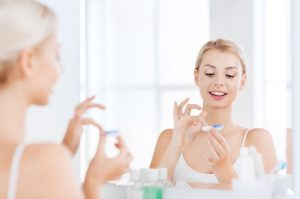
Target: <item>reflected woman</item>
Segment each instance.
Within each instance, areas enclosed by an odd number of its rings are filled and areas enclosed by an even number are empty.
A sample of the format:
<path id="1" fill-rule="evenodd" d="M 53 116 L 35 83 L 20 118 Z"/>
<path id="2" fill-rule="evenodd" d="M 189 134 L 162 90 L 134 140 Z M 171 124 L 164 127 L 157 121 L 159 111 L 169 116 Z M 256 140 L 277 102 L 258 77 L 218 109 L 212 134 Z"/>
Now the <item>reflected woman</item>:
<path id="1" fill-rule="evenodd" d="M 0 110 L 0 198 L 62 198 L 66 199 L 85 198 L 99 198 L 99 188 L 107 181 L 115 178 L 127 171 L 132 158 L 120 136 L 116 145 L 121 152 L 114 158 L 108 158 L 104 152 L 105 136 L 102 127 L 96 122 L 90 118 L 84 118 L 84 113 L 91 108 L 105 108 L 101 105 L 93 102 L 94 96 L 77 105 L 73 118 L 70 121 L 66 135 L 62 144 L 39 144 L 25 145 L 23 142 L 25 135 L 26 110 L 32 105 L 46 105 L 54 85 L 60 74 L 59 45 L 57 38 L 57 28 L 55 14 L 45 6 L 32 0 L 1 0 L 0 5 Z M 89 124 L 99 129 L 100 140 L 95 155 L 89 165 L 82 189 L 75 179 L 71 163 L 71 155 L 76 152 L 82 132 L 82 126 Z"/>
<path id="2" fill-rule="evenodd" d="M 241 48 L 231 41 L 223 39 L 208 42 L 201 48 L 197 57 L 194 72 L 194 80 L 203 101 L 202 106 L 195 104 L 189 104 L 187 99 L 178 104 L 174 102 L 174 129 L 167 129 L 162 132 L 158 139 L 150 167 L 164 167 L 168 168 L 168 174 L 170 179 L 175 182 L 219 183 L 230 184 L 233 178 L 238 177 L 235 168 L 241 147 L 255 146 L 258 152 L 262 155 L 263 159 L 265 172 L 270 172 L 277 162 L 272 138 L 270 134 L 267 130 L 259 128 L 247 128 L 235 123 L 232 117 L 232 106 L 239 93 L 245 86 L 247 74 L 245 57 Z M 201 130 L 202 125 L 222 124 L 224 127 L 219 134 L 214 128 L 210 133 L 206 133 Z M 200 116 L 191 116 L 191 109 L 196 109 L 201 110 Z"/>

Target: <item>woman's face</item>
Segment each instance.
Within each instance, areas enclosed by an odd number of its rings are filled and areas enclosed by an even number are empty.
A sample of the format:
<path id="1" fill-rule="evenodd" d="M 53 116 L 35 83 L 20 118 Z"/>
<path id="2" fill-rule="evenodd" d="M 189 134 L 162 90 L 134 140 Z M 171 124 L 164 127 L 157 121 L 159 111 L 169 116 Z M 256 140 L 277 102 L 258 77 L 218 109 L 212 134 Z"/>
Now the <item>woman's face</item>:
<path id="1" fill-rule="evenodd" d="M 231 105 L 237 96 L 239 91 L 244 87 L 246 76 L 243 72 L 241 63 L 238 57 L 231 53 L 218 51 L 220 50 L 213 49 L 206 52 L 203 57 L 202 62 L 198 70 L 195 70 L 195 84 L 199 87 L 200 93 L 202 97 L 204 106 L 209 106 L 213 108 L 225 108 Z"/>
<path id="2" fill-rule="evenodd" d="M 31 73 L 29 80 L 30 100 L 32 104 L 43 105 L 48 103 L 49 96 L 52 92 L 53 87 L 60 74 L 61 70 L 61 65 L 59 57 L 59 53 L 60 48 L 58 40 L 56 34 L 50 37 L 37 47 L 34 49 L 31 61 L 32 65 L 34 66 Z"/>

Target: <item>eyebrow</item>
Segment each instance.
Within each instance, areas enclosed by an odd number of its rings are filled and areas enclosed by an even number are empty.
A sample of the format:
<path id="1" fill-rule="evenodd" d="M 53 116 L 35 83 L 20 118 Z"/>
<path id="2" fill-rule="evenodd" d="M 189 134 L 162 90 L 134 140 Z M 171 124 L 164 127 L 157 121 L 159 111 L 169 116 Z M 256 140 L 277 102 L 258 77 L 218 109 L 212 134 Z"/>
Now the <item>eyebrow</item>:
<path id="1" fill-rule="evenodd" d="M 235 66 L 228 66 L 230 67 L 226 67 L 225 70 L 236 69 L 238 68 Z M 205 64 L 204 66 L 212 67 L 212 68 L 216 69 L 216 66 L 209 64 Z"/>

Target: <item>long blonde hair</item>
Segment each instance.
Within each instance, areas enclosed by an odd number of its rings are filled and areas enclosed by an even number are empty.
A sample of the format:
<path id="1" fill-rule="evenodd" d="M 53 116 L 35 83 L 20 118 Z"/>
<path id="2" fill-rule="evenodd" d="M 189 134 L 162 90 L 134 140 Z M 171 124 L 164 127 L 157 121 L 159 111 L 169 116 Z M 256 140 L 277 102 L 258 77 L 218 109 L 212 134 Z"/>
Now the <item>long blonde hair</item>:
<path id="1" fill-rule="evenodd" d="M 218 39 L 214 41 L 210 41 L 203 45 L 198 54 L 196 60 L 195 66 L 195 70 L 198 70 L 201 64 L 204 54 L 208 51 L 214 49 L 216 49 L 222 52 L 226 52 L 231 53 L 238 57 L 240 60 L 242 67 L 243 74 L 246 74 L 247 70 L 247 65 L 244 53 L 242 49 L 236 44 L 233 42 L 229 40 L 223 39 Z"/>
<path id="2" fill-rule="evenodd" d="M 34 1 L 28 0 L 0 0 L 0 84 L 6 81 L 8 73 L 11 69 L 13 64 L 16 60 L 22 50 L 36 46 L 42 42 L 57 30 L 57 22 L 56 17 L 52 10 L 40 3 Z"/>

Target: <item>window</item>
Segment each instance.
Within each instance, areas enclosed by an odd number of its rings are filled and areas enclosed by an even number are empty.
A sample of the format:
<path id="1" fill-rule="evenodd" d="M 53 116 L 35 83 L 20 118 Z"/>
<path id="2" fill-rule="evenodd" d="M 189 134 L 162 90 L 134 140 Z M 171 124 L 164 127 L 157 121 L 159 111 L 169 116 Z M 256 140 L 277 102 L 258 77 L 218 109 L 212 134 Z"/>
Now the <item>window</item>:
<path id="1" fill-rule="evenodd" d="M 290 12 L 290 8 L 289 1 L 281 0 L 266 0 L 266 14 L 265 39 L 266 45 L 265 90 L 266 117 L 267 119 L 266 124 L 269 131 L 272 132 L 279 159 L 285 159 L 286 137 L 286 129 L 291 126 L 291 112 L 290 108 L 291 100 L 290 101 L 291 90 L 290 86 L 291 80 L 289 71 L 290 71 L 290 18 L 289 14 Z"/>
<path id="2" fill-rule="evenodd" d="M 195 96 L 193 73 L 195 59 L 200 47 L 209 37 L 209 1 L 188 0 L 184 1 L 176 0 L 125 0 L 89 0 L 87 4 L 87 25 L 86 40 L 87 44 L 86 71 L 86 95 L 97 93 L 98 101 L 108 106 L 104 114 L 94 110 L 89 113 L 100 121 L 106 129 L 119 129 L 124 136 L 135 158 L 132 165 L 135 168 L 149 166 L 152 155 L 158 135 L 162 130 L 173 126 L 172 117 L 173 101 L 190 97 L 194 100 L 200 100 Z M 82 162 L 86 163 L 94 151 L 97 141 L 97 133 L 91 128 L 84 139 L 83 143 Z M 108 149 L 110 154 L 114 153 L 112 149 Z"/>

